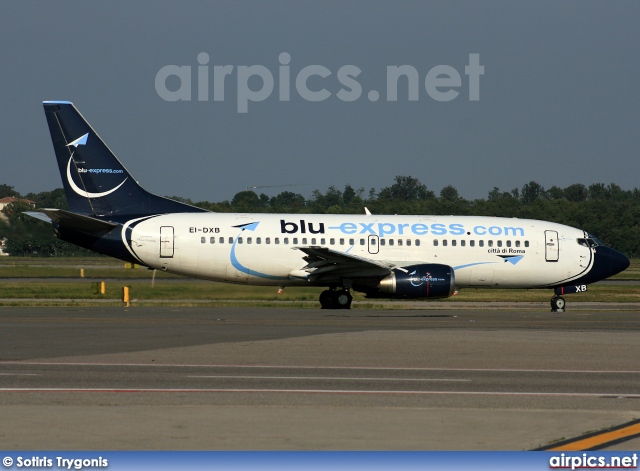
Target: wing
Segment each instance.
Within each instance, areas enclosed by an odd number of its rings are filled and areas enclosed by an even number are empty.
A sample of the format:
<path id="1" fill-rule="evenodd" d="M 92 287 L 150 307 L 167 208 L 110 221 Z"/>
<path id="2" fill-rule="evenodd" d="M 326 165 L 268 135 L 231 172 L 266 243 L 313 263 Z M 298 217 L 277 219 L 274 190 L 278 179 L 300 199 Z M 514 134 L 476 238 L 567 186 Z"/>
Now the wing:
<path id="1" fill-rule="evenodd" d="M 302 269 L 308 273 L 307 278 L 310 282 L 338 282 L 344 278 L 381 278 L 388 275 L 392 269 L 398 267 L 395 264 L 372 260 L 366 258 L 335 251 L 325 247 L 310 246 L 312 247 L 294 247 L 307 255 L 303 258 L 308 264 Z"/>
<path id="2" fill-rule="evenodd" d="M 119 225 L 117 224 L 74 213 L 69 211 L 56 209 L 42 209 L 41 212 L 24 212 L 28 215 L 46 222 L 54 222 L 60 226 L 66 228 L 81 230 L 89 232 L 108 232 Z"/>

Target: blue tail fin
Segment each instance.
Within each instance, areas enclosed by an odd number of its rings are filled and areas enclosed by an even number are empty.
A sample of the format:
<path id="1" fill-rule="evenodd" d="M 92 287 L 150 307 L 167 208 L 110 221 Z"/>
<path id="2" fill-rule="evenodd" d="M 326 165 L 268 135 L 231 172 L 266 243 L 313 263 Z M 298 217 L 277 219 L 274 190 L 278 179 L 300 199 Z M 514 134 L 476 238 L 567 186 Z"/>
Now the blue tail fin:
<path id="1" fill-rule="evenodd" d="M 121 216 L 129 218 L 154 214 L 196 212 L 203 212 L 204 210 L 149 193 L 140 186 L 82 116 L 71 102 L 63 101 L 47 101 L 43 104 L 58 164 L 70 211 L 84 215 L 109 218 Z"/>

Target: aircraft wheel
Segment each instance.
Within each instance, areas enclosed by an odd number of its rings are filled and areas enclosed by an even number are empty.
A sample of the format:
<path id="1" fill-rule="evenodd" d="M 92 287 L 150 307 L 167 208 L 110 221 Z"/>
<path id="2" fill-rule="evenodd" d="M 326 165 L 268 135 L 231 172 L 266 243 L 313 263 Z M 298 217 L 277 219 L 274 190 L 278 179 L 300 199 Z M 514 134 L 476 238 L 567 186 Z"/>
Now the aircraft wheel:
<path id="1" fill-rule="evenodd" d="M 322 309 L 332 309 L 334 304 L 333 299 L 333 292 L 330 290 L 326 290 L 320 293 L 319 300 Z"/>
<path id="2" fill-rule="evenodd" d="M 341 309 L 350 309 L 353 298 L 349 291 L 345 290 L 339 290 L 341 291 L 336 291 L 334 295 L 335 303 L 336 308 Z"/>
<path id="3" fill-rule="evenodd" d="M 563 298 L 559 296 L 554 296 L 551 300 L 551 311 L 554 312 L 564 312 L 566 303 L 564 299 L 565 298 Z"/>

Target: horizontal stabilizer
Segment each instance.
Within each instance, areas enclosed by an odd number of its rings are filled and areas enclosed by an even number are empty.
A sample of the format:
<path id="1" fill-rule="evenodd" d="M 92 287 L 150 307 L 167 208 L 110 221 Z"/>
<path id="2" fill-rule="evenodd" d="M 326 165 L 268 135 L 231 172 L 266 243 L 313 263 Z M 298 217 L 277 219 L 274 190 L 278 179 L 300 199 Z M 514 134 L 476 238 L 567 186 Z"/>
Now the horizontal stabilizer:
<path id="1" fill-rule="evenodd" d="M 118 224 L 70 212 L 65 210 L 55 209 L 44 209 L 39 212 L 24 212 L 30 216 L 48 222 L 52 222 L 61 227 L 66 228 L 80 230 L 88 232 L 108 232 L 119 225 Z"/>
<path id="2" fill-rule="evenodd" d="M 29 211 L 23 213 L 29 216 L 40 220 L 51 224 L 52 220 L 49 216 L 44 213 L 40 212 L 36 212 Z"/>

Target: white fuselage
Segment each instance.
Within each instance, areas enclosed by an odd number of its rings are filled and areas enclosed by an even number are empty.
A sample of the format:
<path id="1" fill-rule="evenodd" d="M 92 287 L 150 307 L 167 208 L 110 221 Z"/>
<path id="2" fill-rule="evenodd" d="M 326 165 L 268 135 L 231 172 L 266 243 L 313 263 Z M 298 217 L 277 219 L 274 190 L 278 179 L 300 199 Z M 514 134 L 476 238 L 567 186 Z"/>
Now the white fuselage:
<path id="1" fill-rule="evenodd" d="M 142 263 L 153 268 L 197 278 L 227 282 L 282 286 L 308 284 L 305 255 L 298 247 L 321 246 L 339 252 L 400 267 L 422 263 L 436 263 L 452 266 L 455 271 L 456 287 L 528 288 L 548 286 L 576 279 L 588 272 L 594 261 L 593 249 L 577 241 L 588 236 L 584 231 L 555 223 L 533 220 L 490 217 L 456 216 L 415 216 L 191 213 L 152 216 L 127 222 L 125 246 Z"/>

